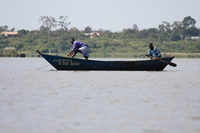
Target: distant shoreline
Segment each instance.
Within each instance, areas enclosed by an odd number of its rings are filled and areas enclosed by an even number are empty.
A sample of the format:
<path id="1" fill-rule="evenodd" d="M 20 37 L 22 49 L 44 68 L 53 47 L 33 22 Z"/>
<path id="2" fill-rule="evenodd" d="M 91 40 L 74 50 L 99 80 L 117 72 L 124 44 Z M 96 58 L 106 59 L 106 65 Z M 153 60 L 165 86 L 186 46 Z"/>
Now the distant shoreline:
<path id="1" fill-rule="evenodd" d="M 200 53 L 163 53 L 169 56 L 175 56 L 175 58 L 200 58 Z"/>
<path id="2" fill-rule="evenodd" d="M 149 58 L 145 56 L 145 53 L 139 53 L 141 52 L 136 53 L 132 52 L 134 53 L 103 53 L 105 54 L 101 53 L 92 53 L 90 54 L 90 58 Z M 162 57 L 171 56 L 175 56 L 175 58 L 200 58 L 200 53 L 166 53 L 165 52 L 161 53 L 162 55 Z M 27 56 L 24 56 L 30 58 L 28 57 L 38 58 L 36 54 L 34 55 L 30 53 L 25 52 L 24 54 Z M 65 55 L 67 54 L 65 53 L 60 53 L 62 54 L 55 53 L 51 53 L 50 55 L 66 56 Z M 76 57 L 77 58 L 81 58 L 82 56 L 81 54 L 77 54 Z M 42 54 L 48 54 L 48 55 L 50 54 L 48 53 L 44 53 Z M 3 57 L 2 54 L 0 57 Z"/>

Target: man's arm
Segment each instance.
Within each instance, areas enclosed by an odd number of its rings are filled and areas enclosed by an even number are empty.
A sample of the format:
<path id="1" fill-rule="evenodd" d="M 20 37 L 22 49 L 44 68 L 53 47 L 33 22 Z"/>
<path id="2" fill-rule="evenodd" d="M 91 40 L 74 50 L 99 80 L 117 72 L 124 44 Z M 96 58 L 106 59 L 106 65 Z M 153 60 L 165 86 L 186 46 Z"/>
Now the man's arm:
<path id="1" fill-rule="evenodd" d="M 76 54 L 76 52 L 74 52 L 72 56 L 72 59 Z"/>
<path id="2" fill-rule="evenodd" d="M 158 57 L 161 57 L 161 55 L 160 51 L 156 48 L 158 55 Z"/>
<path id="3" fill-rule="evenodd" d="M 79 52 L 82 53 L 80 50 L 76 50 L 72 51 L 66 56 L 71 57 L 73 58 L 76 54 L 77 53 Z"/>
<path id="4" fill-rule="evenodd" d="M 150 55 L 146 54 L 147 57 L 150 57 Z"/>
<path id="5" fill-rule="evenodd" d="M 152 56 L 150 50 L 151 49 L 149 49 L 146 55 L 148 57 Z"/>
<path id="6" fill-rule="evenodd" d="M 72 59 L 76 54 L 76 53 L 80 52 L 81 54 L 83 53 L 79 50 L 74 50 L 73 52 Z"/>

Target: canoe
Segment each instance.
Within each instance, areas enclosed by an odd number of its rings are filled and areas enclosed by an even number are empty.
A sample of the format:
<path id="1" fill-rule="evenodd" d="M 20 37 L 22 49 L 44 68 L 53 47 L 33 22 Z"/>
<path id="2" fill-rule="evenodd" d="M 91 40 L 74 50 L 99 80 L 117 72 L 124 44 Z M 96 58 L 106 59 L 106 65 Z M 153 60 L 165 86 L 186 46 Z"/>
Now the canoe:
<path id="1" fill-rule="evenodd" d="M 99 70 L 122 71 L 162 71 L 168 64 L 165 62 L 171 62 L 171 60 L 175 57 L 166 57 L 162 58 L 161 57 L 162 61 L 158 60 L 153 60 L 147 59 L 137 60 L 131 61 L 133 60 L 127 61 L 107 61 L 89 60 L 82 59 L 67 57 L 59 56 L 43 54 L 39 51 L 35 51 L 39 54 L 56 69 L 59 70 L 89 70 L 96 71 L 94 70 L 101 71 Z"/>

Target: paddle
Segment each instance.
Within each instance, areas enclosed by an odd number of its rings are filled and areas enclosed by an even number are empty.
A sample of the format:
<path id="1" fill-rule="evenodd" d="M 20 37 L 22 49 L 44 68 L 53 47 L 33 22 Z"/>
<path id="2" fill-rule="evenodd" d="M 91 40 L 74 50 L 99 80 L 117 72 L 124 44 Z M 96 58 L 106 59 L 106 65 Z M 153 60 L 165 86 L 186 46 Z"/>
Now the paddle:
<path id="1" fill-rule="evenodd" d="M 161 61 L 173 67 L 174 67 L 178 66 L 176 64 L 172 62 L 168 62 L 160 59 L 161 58 L 155 58 L 149 55 L 145 55 L 152 58 L 153 59 Z"/>

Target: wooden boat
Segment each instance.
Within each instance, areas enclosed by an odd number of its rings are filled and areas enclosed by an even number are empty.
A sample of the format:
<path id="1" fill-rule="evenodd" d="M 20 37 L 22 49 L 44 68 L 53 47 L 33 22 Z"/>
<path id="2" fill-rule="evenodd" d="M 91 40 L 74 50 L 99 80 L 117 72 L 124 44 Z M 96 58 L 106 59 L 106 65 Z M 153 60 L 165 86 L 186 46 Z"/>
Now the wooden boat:
<path id="1" fill-rule="evenodd" d="M 121 71 L 162 71 L 170 62 L 174 57 L 166 57 L 160 59 L 162 60 L 148 60 L 150 59 L 144 60 L 126 61 L 107 61 L 89 60 L 75 58 L 58 56 L 42 54 L 39 50 L 35 51 L 39 54 L 51 64 L 55 69 L 60 70 L 98 70 L 96 71 L 102 70 Z"/>

